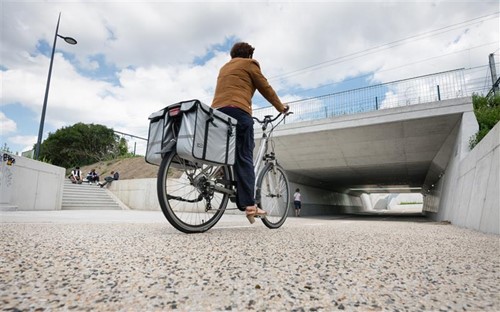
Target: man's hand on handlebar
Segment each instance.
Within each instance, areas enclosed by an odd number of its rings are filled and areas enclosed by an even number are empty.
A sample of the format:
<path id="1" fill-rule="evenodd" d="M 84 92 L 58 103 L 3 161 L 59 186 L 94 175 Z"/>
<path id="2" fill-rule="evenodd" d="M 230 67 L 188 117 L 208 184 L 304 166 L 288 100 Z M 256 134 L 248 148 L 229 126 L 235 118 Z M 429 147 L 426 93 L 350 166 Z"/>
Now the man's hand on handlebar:
<path id="1" fill-rule="evenodd" d="M 283 112 L 282 113 L 286 116 L 287 116 L 293 113 L 293 112 L 290 111 L 290 107 L 289 105 L 285 105 L 285 108 Z"/>

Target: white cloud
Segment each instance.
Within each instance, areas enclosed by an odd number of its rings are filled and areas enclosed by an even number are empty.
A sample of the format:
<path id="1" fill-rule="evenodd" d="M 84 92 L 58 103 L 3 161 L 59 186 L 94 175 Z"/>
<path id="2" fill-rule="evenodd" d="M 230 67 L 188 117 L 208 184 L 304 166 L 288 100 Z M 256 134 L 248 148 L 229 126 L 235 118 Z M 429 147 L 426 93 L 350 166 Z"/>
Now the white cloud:
<path id="1" fill-rule="evenodd" d="M 17 127 L 17 125 L 15 121 L 11 119 L 8 118 L 4 113 L 0 111 L 0 125 L 1 123 L 0 132 L 0 136 L 3 136 L 10 133 L 14 133 L 16 131 Z"/>
<path id="2" fill-rule="evenodd" d="M 21 146 L 21 148 L 16 148 L 18 149 L 10 148 L 15 152 L 22 152 L 30 150 L 32 150 L 34 145 L 35 144 L 37 140 L 37 136 L 24 136 L 16 135 L 9 138 L 8 145 L 13 144 L 17 146 Z"/>
<path id="3" fill-rule="evenodd" d="M 228 50 L 216 51 L 214 47 L 226 44 L 228 40 L 241 39 L 249 42 L 256 47 L 254 56 L 260 63 L 263 71 L 284 102 L 300 99 L 302 94 L 294 92 L 340 82 L 347 78 L 366 75 L 375 83 L 395 80 L 457 68 L 487 64 L 488 54 L 498 49 L 499 34 L 498 23 L 498 3 L 486 1 L 455 2 L 445 1 L 350 2 L 344 1 L 306 2 L 174 2 L 170 1 L 136 2 L 111 1 L 101 2 L 16 2 L 10 1 L 2 4 L 2 72 L 2 105 L 18 104 L 31 110 L 38 118 L 42 106 L 49 63 L 49 56 L 58 15 L 62 13 L 59 31 L 61 35 L 74 37 L 79 41 L 75 47 L 58 39 L 49 96 L 45 129 L 49 131 L 79 122 L 104 124 L 116 130 L 144 137 L 147 133 L 149 114 L 169 104 L 190 98 L 198 98 L 210 104 L 219 68 L 228 60 Z M 97 72 L 116 69 L 106 74 L 117 78 L 118 83 L 98 78 Z M 35 132 L 18 123 L 17 131 L 24 136 Z M 96 56 L 107 62 L 108 68 L 100 68 Z M 195 64 L 194 59 L 205 59 L 204 64 Z M 482 16 L 488 16 L 465 24 L 461 23 Z M 44 56 L 36 49 L 44 46 Z"/>

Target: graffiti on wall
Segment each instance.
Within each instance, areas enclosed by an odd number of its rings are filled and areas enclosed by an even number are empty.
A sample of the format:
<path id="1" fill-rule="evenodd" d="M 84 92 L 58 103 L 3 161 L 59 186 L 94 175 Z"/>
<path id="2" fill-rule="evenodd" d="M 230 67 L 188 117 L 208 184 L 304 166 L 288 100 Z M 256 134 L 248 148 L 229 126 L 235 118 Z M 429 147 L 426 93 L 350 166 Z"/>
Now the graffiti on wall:
<path id="1" fill-rule="evenodd" d="M 11 170 L 11 166 L 15 164 L 15 158 L 11 157 L 8 153 L 4 153 L 2 159 L 2 161 L 0 165 L 0 186 L 6 187 L 10 187 L 12 185 L 13 181 L 13 175 Z"/>
<path id="2" fill-rule="evenodd" d="M 8 154 L 6 153 L 4 153 L 3 156 L 3 161 L 8 163 L 5 163 L 9 166 L 13 165 L 15 163 L 15 159 Z"/>

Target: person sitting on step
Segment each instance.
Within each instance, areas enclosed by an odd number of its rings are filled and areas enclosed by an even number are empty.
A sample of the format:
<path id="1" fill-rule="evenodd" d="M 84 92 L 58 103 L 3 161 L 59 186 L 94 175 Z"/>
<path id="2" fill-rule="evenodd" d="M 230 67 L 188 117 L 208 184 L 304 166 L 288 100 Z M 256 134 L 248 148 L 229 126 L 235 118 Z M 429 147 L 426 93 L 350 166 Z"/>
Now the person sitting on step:
<path id="1" fill-rule="evenodd" d="M 82 174 L 80 168 L 81 167 L 76 166 L 74 170 L 72 170 L 70 175 L 69 178 L 73 184 L 82 184 L 83 180 Z"/>
<path id="2" fill-rule="evenodd" d="M 101 183 L 99 182 L 98 184 L 101 188 L 105 186 L 106 184 L 110 183 L 115 180 L 118 180 L 119 178 L 119 173 L 117 172 L 111 171 L 111 176 L 108 176 L 104 178 L 105 182 Z"/>
<path id="3" fill-rule="evenodd" d="M 89 184 L 96 183 L 100 182 L 99 181 L 99 176 L 96 172 L 95 169 L 91 169 L 87 176 L 87 180 Z"/>

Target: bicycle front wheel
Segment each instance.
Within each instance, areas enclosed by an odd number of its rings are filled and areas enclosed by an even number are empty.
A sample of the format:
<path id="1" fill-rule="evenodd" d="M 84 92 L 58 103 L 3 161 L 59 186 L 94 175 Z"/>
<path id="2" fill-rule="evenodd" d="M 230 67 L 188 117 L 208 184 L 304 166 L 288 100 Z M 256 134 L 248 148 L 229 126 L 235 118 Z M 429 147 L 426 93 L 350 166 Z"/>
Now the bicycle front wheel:
<path id="1" fill-rule="evenodd" d="M 284 170 L 280 165 L 268 164 L 261 172 L 258 177 L 256 187 L 257 193 L 257 200 L 261 208 L 265 210 L 268 214 L 261 220 L 267 227 L 272 229 L 281 227 L 288 215 L 290 199 L 289 190 L 289 185 L 287 177 Z"/>
<path id="2" fill-rule="evenodd" d="M 159 202 L 163 213 L 172 226 L 185 233 L 194 233 L 205 232 L 214 226 L 222 216 L 224 212 L 228 202 L 229 195 L 215 191 L 216 186 L 224 188 L 223 182 L 230 180 L 229 169 L 225 166 L 217 166 L 196 164 L 182 158 L 175 151 L 168 154 L 164 157 L 160 166 L 157 181 L 157 193 Z"/>

